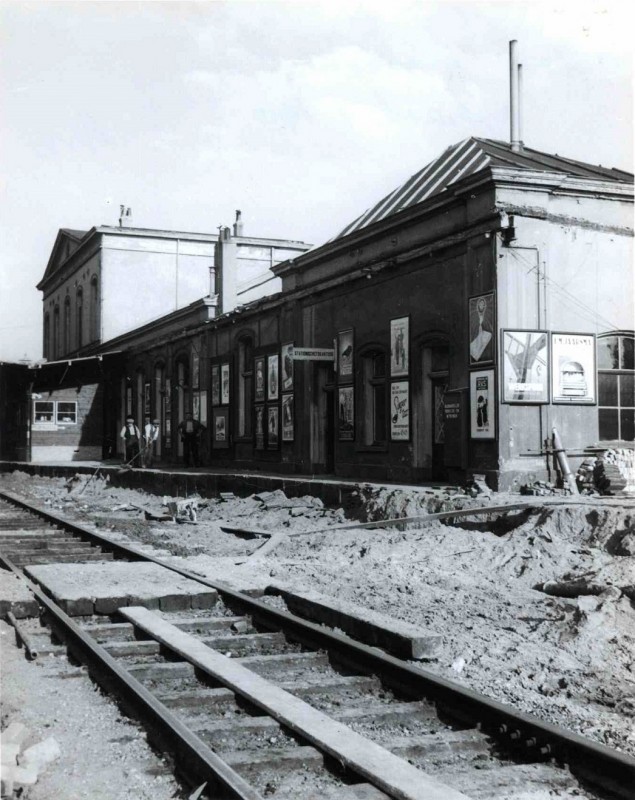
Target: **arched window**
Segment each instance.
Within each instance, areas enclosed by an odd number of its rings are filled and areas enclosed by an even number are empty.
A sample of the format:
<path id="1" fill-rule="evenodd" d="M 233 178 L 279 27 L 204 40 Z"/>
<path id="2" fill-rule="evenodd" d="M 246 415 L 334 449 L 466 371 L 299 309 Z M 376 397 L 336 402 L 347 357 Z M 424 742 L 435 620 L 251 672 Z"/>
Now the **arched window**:
<path id="1" fill-rule="evenodd" d="M 53 359 L 57 358 L 59 354 L 60 340 L 60 315 L 59 306 L 56 304 L 53 314 L 53 327 L 52 348 L 52 352 L 51 354 Z"/>
<path id="2" fill-rule="evenodd" d="M 90 289 L 90 315 L 91 341 L 99 340 L 100 336 L 99 303 L 99 289 L 97 276 L 93 276 L 91 280 Z"/>
<path id="3" fill-rule="evenodd" d="M 599 431 L 600 441 L 635 441 L 635 336 L 631 333 L 619 333 L 601 335 L 597 341 L 598 397 Z"/>
<path id="4" fill-rule="evenodd" d="M 385 445 L 387 437 L 386 376 L 386 353 L 379 349 L 371 349 L 362 354 L 361 359 L 362 393 L 362 441 L 364 445 Z"/>
<path id="5" fill-rule="evenodd" d="M 81 287 L 77 289 L 76 298 L 76 335 L 77 349 L 80 349 L 83 345 L 83 291 Z"/>
<path id="6" fill-rule="evenodd" d="M 238 341 L 238 382 L 237 437 L 242 438 L 249 438 L 252 434 L 253 375 L 253 341 L 251 337 L 245 336 Z"/>
<path id="7" fill-rule="evenodd" d="M 66 355 L 70 352 L 71 348 L 71 305 L 70 298 L 67 294 L 64 303 L 63 335 L 64 336 L 63 349 L 63 354 Z"/>
<path id="8" fill-rule="evenodd" d="M 50 339 L 50 316 L 47 311 L 44 316 L 43 341 L 43 356 L 46 360 L 50 358 L 50 348 L 51 344 Z"/>

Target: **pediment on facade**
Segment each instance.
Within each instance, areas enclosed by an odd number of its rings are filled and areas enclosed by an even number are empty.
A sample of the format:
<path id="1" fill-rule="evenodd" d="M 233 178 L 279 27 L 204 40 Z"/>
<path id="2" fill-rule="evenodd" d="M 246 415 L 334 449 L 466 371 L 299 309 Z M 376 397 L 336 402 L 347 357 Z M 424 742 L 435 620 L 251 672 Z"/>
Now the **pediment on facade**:
<path id="1" fill-rule="evenodd" d="M 44 274 L 37 287 L 39 289 L 43 288 L 44 284 L 57 272 L 72 254 L 76 251 L 87 232 L 71 229 L 63 229 L 59 230 Z"/>

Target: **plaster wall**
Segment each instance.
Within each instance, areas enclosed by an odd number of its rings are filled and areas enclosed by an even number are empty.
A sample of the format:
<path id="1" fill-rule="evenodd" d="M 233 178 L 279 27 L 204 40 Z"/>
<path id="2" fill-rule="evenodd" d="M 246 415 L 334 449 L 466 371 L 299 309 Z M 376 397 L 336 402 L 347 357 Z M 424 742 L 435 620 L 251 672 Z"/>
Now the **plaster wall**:
<path id="1" fill-rule="evenodd" d="M 214 242 L 205 243 L 163 238 L 114 236 L 103 235 L 102 298 L 103 342 L 113 338 L 187 305 L 209 294 L 209 268 L 214 262 Z"/>

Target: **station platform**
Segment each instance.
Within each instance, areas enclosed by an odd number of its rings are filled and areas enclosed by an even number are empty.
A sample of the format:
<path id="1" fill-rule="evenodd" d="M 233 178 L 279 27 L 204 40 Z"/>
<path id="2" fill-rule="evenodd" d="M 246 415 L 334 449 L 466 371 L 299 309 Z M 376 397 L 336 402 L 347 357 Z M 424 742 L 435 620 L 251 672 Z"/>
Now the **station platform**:
<path id="1" fill-rule="evenodd" d="M 68 478 L 76 474 L 106 476 L 112 486 L 141 490 L 152 494 L 179 497 L 197 494 L 203 497 L 215 497 L 223 493 L 232 493 L 237 496 L 243 497 L 267 491 L 283 490 L 288 497 L 307 495 L 319 497 L 326 506 L 351 508 L 361 501 L 360 493 L 366 496 L 384 489 L 390 491 L 400 490 L 433 494 L 460 492 L 458 485 L 441 482 L 410 484 L 384 482 L 376 483 L 363 480 L 347 479 L 332 475 L 293 475 L 259 471 L 236 471 L 229 468 L 206 467 L 186 468 L 175 465 L 156 465 L 152 468 L 127 468 L 119 461 L 50 462 L 38 463 L 11 461 L 0 461 L 0 473 L 19 471 L 38 476 Z"/>

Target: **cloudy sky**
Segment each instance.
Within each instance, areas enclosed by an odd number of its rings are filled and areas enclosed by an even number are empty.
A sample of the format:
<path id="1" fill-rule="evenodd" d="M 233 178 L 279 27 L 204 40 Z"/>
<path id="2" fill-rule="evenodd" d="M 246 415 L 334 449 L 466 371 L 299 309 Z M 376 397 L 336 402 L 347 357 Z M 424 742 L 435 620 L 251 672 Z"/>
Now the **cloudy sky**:
<path id="1" fill-rule="evenodd" d="M 455 1 L 420 2 L 230 0 L 226 2 L 23 2 L 0 0 L 0 149 L 5 180 L 0 196 L 0 360 L 41 357 L 41 294 L 34 288 L 44 271 L 58 229 L 117 223 L 120 203 L 132 207 L 135 226 L 209 232 L 233 221 L 235 208 L 242 208 L 246 234 L 323 242 L 447 147 L 470 135 L 508 140 L 508 41 L 516 37 L 524 70 L 525 144 L 581 160 L 632 170 L 632 21 L 623 2 Z"/>

